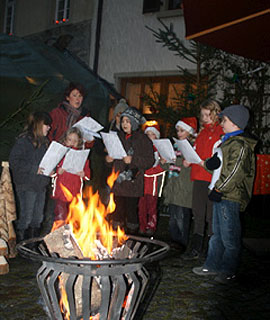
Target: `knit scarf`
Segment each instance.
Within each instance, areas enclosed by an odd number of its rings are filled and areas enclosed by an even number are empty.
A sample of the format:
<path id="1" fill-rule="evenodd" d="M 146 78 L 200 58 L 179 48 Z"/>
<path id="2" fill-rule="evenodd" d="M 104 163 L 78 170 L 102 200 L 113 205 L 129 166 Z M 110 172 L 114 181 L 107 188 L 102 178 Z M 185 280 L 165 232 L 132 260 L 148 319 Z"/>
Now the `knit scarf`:
<path id="1" fill-rule="evenodd" d="M 83 107 L 81 107 L 77 109 L 70 105 L 68 102 L 64 101 L 63 100 L 62 104 L 67 112 L 68 114 L 68 118 L 67 116 L 66 122 L 67 128 L 69 128 L 77 122 L 81 114 L 82 108 Z"/>

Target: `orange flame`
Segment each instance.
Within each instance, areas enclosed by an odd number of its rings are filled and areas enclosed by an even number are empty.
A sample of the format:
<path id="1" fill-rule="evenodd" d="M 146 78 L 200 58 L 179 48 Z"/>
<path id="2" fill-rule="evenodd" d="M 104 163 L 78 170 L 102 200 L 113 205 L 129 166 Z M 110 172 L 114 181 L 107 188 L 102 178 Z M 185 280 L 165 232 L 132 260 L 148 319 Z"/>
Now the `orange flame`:
<path id="1" fill-rule="evenodd" d="M 127 238 L 122 230 L 118 228 L 117 232 L 113 230 L 112 225 L 111 227 L 106 219 L 105 219 L 108 213 L 112 213 L 115 209 L 115 203 L 113 199 L 113 193 L 110 193 L 110 198 L 109 203 L 106 207 L 101 201 L 98 192 L 94 193 L 93 194 L 91 186 L 87 190 L 88 204 L 86 204 L 79 193 L 76 197 L 72 197 L 71 191 L 69 191 L 65 186 L 61 185 L 66 198 L 70 201 L 69 212 L 66 221 L 55 221 L 52 231 L 65 224 L 69 224 L 74 235 L 80 247 L 84 257 L 88 257 L 95 261 L 96 257 L 95 251 L 96 247 L 96 242 L 98 239 L 106 249 L 109 254 L 111 253 L 113 248 L 115 239 L 117 239 L 117 243 L 121 245 Z M 111 189 L 119 174 L 113 170 L 112 174 L 107 178 L 107 184 Z"/>
<path id="2" fill-rule="evenodd" d="M 109 203 L 106 207 L 101 201 L 98 192 L 93 193 L 90 186 L 84 194 L 84 197 L 88 199 L 85 202 L 80 194 L 75 197 L 73 197 L 70 191 L 65 186 L 61 185 L 66 198 L 70 201 L 69 211 L 67 219 L 64 221 L 55 221 L 52 230 L 53 231 L 66 224 L 69 224 L 71 229 L 84 257 L 88 257 L 93 260 L 97 259 L 96 254 L 97 242 L 100 241 L 110 255 L 113 248 L 122 244 L 128 238 L 123 231 L 118 227 L 117 231 L 113 230 L 106 219 L 107 214 L 112 213 L 115 209 L 115 203 L 113 197 L 113 193 L 110 193 L 110 198 Z M 59 283 L 61 294 L 60 304 L 62 313 L 67 320 L 70 320 L 69 306 L 66 292 L 62 282 L 59 278 Z M 111 189 L 119 174 L 113 170 L 111 175 L 107 178 L 107 183 L 110 188 Z M 99 314 L 90 317 L 89 320 L 99 320 Z"/>

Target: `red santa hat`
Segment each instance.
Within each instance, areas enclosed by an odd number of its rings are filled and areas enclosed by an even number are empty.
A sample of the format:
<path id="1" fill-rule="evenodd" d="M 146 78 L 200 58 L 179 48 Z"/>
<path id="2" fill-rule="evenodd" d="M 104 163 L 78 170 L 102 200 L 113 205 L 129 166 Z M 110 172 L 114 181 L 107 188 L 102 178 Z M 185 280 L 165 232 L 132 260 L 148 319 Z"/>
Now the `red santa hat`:
<path id="1" fill-rule="evenodd" d="M 154 133 L 155 134 L 157 139 L 161 138 L 160 137 L 160 128 L 157 122 L 155 121 L 147 121 L 145 124 L 144 134 L 145 133 L 146 133 L 150 131 Z"/>
<path id="2" fill-rule="evenodd" d="M 178 121 L 175 126 L 177 128 L 178 126 L 185 130 L 189 132 L 190 134 L 195 135 L 197 130 L 197 119 L 194 117 L 185 117 Z"/>

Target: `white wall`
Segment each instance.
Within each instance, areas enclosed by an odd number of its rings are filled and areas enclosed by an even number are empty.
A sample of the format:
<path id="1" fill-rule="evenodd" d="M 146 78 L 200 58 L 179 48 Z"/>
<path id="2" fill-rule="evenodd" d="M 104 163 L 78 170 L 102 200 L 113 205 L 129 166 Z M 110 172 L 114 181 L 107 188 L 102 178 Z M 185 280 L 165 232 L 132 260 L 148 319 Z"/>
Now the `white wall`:
<path id="1" fill-rule="evenodd" d="M 127 75 L 151 73 L 151 75 L 174 74 L 179 74 L 177 64 L 185 65 L 190 68 L 192 68 L 176 56 L 166 48 L 163 48 L 161 44 L 156 43 L 152 32 L 144 26 L 148 26 L 153 29 L 163 28 L 157 18 L 157 13 L 142 14 L 143 0 L 104 0 L 103 5 L 103 10 L 101 36 L 98 72 L 99 75 L 117 86 L 117 77 Z M 184 38 L 185 33 L 184 18 L 183 16 L 168 18 L 162 18 L 163 22 L 167 25 L 172 22 L 176 33 L 180 38 Z M 96 21 L 94 18 L 92 31 L 93 29 L 91 48 L 91 54 L 90 67 L 93 67 L 94 55 L 94 45 L 95 37 Z M 96 1 L 96 11 L 95 18 L 97 15 L 97 0 Z"/>

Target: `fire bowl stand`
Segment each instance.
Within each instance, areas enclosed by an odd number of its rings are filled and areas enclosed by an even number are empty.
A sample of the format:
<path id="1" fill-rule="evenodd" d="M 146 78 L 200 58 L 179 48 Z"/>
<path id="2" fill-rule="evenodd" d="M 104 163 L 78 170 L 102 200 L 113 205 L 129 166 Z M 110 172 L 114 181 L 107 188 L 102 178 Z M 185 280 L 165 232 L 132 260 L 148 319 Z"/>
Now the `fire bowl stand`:
<path id="1" fill-rule="evenodd" d="M 164 257 L 169 250 L 169 246 L 165 242 L 140 237 L 130 236 L 126 243 L 132 254 L 131 258 L 126 259 L 110 260 L 71 259 L 55 257 L 49 254 L 44 248 L 44 243 L 42 238 L 38 238 L 25 241 L 18 245 L 18 250 L 21 255 L 26 258 L 37 261 L 43 262 L 37 273 L 37 282 L 50 317 L 53 320 L 123 320 L 137 319 L 139 305 L 142 304 L 153 287 L 153 277 L 150 265 L 159 265 L 152 263 Z M 60 286 L 61 282 L 68 301 L 69 315 L 66 314 L 67 311 L 60 302 L 62 296 Z"/>

